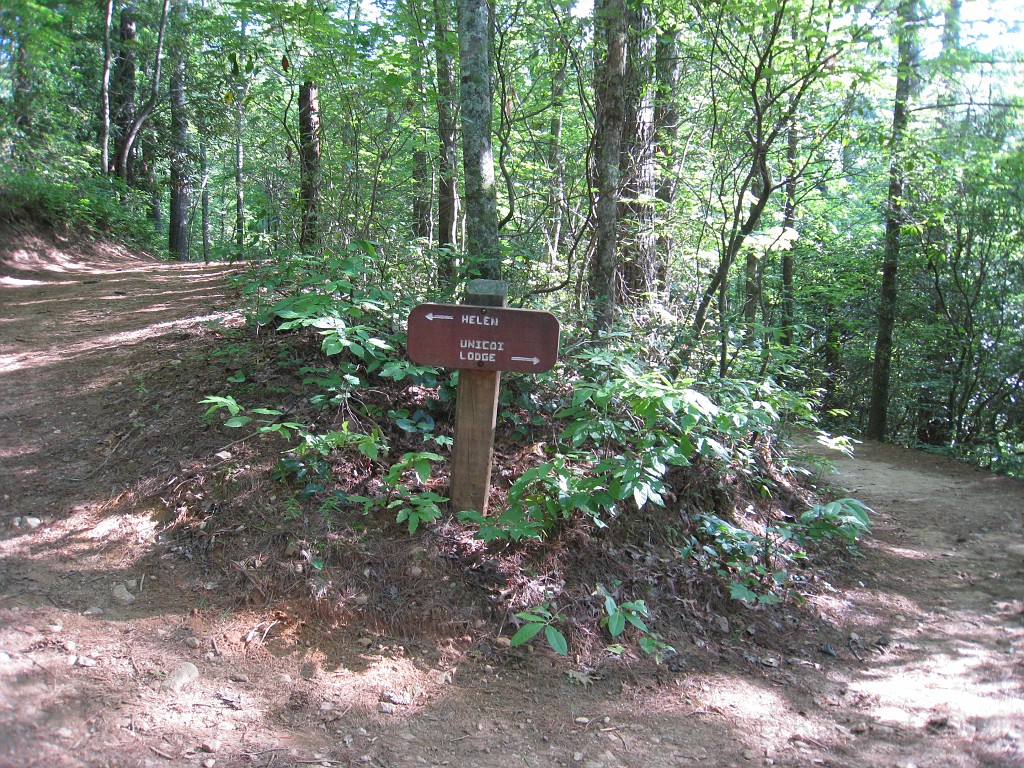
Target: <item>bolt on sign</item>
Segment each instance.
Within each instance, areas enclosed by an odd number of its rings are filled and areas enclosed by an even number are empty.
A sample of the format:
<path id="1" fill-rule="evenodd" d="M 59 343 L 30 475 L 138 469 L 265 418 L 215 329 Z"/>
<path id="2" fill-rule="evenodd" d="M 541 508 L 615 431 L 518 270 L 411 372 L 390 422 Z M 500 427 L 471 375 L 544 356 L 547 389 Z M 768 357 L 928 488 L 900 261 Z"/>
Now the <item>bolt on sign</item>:
<path id="1" fill-rule="evenodd" d="M 409 315 L 407 349 L 410 358 L 418 364 L 463 369 L 539 373 L 550 370 L 557 361 L 560 329 L 557 318 L 550 313 L 541 311 L 468 305 L 422 304 L 415 307 Z"/>

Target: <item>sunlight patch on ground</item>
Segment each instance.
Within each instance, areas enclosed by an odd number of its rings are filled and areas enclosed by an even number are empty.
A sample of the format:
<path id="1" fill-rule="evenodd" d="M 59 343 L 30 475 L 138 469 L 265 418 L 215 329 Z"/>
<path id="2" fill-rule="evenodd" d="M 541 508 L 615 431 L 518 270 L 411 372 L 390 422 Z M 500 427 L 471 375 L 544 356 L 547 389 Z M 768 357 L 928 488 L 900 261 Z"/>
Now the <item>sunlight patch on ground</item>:
<path id="1" fill-rule="evenodd" d="M 81 356 L 98 350 L 111 349 L 137 343 L 142 340 L 158 336 L 161 332 L 172 329 L 178 329 L 198 324 L 223 320 L 227 316 L 222 312 L 158 323 L 135 330 L 93 337 L 86 341 L 75 344 L 66 344 L 42 354 L 34 353 L 7 355 L 0 356 L 0 373 L 6 373 L 63 362 L 67 362 L 69 358 Z"/>

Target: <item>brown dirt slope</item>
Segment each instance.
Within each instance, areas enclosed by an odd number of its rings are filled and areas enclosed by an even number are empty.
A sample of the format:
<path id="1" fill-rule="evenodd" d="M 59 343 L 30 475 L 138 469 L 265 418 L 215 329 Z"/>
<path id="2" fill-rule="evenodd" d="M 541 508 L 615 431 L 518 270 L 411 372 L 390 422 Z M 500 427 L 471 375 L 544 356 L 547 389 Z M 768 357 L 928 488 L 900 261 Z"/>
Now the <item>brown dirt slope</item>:
<path id="1" fill-rule="evenodd" d="M 239 324 L 222 268 L 157 263 L 104 244 L 9 229 L 0 232 L 0 766 L 546 766 L 964 766 L 1024 766 L 1024 485 L 937 458 L 883 446 L 860 446 L 855 458 L 835 461 L 836 482 L 877 510 L 876 527 L 858 559 L 807 607 L 830 631 L 782 626 L 771 611 L 738 611 L 724 633 L 696 632 L 674 660 L 650 674 L 612 661 L 596 671 L 534 651 L 508 652 L 481 625 L 448 634 L 394 637 L 355 624 L 327 630 L 285 603 L 243 603 L 231 589 L 238 577 L 164 537 L 167 510 L 158 499 L 174 497 L 197 462 L 220 467 L 227 437 L 199 423 L 197 400 L 225 379 L 223 330 Z M 196 493 L 192 502 L 209 506 L 232 501 Z"/>

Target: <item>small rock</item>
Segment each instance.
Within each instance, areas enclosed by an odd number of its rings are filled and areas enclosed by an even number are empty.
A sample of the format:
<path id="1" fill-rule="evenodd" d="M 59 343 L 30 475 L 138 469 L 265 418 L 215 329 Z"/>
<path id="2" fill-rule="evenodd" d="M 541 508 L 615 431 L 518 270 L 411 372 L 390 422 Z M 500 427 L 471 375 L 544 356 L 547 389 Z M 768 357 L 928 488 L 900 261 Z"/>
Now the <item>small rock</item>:
<path id="1" fill-rule="evenodd" d="M 752 761 L 757 759 L 758 757 L 757 753 L 753 750 L 748 749 L 743 752 L 742 755 L 745 760 Z"/>
<path id="2" fill-rule="evenodd" d="M 408 692 L 403 692 L 387 691 L 382 696 L 383 700 L 399 706 L 407 706 L 411 704 L 413 700 L 412 694 Z"/>
<path id="3" fill-rule="evenodd" d="M 418 566 L 414 566 L 409 569 L 409 575 L 414 578 L 420 578 L 423 574 L 423 569 Z"/>
<path id="4" fill-rule="evenodd" d="M 578 751 L 573 754 L 572 758 L 573 762 L 583 762 L 584 754 Z"/>
<path id="5" fill-rule="evenodd" d="M 83 615 L 88 616 L 98 616 L 103 614 L 104 612 L 102 608 L 98 606 L 91 606 L 85 611 L 84 611 Z"/>
<path id="6" fill-rule="evenodd" d="M 850 727 L 850 731 L 855 734 L 863 734 L 868 732 L 869 728 L 866 722 L 859 722 Z"/>
<path id="7" fill-rule="evenodd" d="M 38 528 L 42 523 L 41 519 L 37 517 L 27 516 L 29 517 L 24 517 L 22 521 L 25 526 L 31 529 Z"/>
<path id="8" fill-rule="evenodd" d="M 398 710 L 397 706 L 389 702 L 380 702 L 378 708 L 381 713 L 386 714 L 395 714 Z"/>
<path id="9" fill-rule="evenodd" d="M 199 749 L 203 752 L 212 754 L 220 751 L 222 745 L 220 741 L 216 739 L 207 739 L 202 742 Z"/>
<path id="10" fill-rule="evenodd" d="M 495 639 L 494 645 L 501 648 L 511 648 L 511 638 L 502 636 Z"/>
<path id="11" fill-rule="evenodd" d="M 74 736 L 74 732 L 72 728 L 65 726 L 64 727 L 58 728 L 55 732 L 58 737 L 64 739 L 70 739 Z"/>
<path id="12" fill-rule="evenodd" d="M 192 649 L 198 649 L 200 645 L 200 642 L 198 638 L 194 636 L 188 636 L 184 642 L 186 646 Z"/>
<path id="13" fill-rule="evenodd" d="M 217 762 L 215 758 L 208 758 L 202 762 L 203 768 L 214 768 Z"/>
<path id="14" fill-rule="evenodd" d="M 722 634 L 728 634 L 730 630 L 730 625 L 728 619 L 723 616 L 715 614 L 712 618 L 712 622 L 715 629 Z"/>
<path id="15" fill-rule="evenodd" d="M 249 681 L 249 677 L 246 673 L 242 673 L 233 673 L 229 675 L 229 680 L 234 681 L 232 682 L 246 683 Z"/>
<path id="16" fill-rule="evenodd" d="M 135 601 L 136 597 L 130 593 L 123 583 L 117 583 L 112 590 L 112 595 L 115 601 L 123 605 L 129 605 Z"/>
<path id="17" fill-rule="evenodd" d="M 162 690 L 179 691 L 198 678 L 199 674 L 198 668 L 193 664 L 189 662 L 183 662 L 171 672 L 161 685 Z"/>
<path id="18" fill-rule="evenodd" d="M 227 461 L 232 458 L 232 454 L 228 451 L 219 451 L 213 457 L 221 461 Z"/>
<path id="19" fill-rule="evenodd" d="M 574 719 L 574 723 L 578 725 L 589 725 L 590 719 L 584 716 L 579 716 Z"/>
<path id="20" fill-rule="evenodd" d="M 766 656 L 759 661 L 764 666 L 774 668 L 779 667 L 780 663 L 779 658 L 769 657 Z"/>

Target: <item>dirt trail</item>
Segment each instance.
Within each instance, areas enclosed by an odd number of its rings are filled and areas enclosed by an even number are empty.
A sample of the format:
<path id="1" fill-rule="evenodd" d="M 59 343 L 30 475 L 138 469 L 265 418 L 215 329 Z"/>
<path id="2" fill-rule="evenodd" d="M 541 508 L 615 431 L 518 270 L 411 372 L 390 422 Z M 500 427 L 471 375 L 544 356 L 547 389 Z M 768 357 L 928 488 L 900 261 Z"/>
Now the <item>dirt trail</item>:
<path id="1" fill-rule="evenodd" d="M 471 635 L 437 639 L 384 637 L 353 628 L 329 633 L 295 619 L 289 607 L 244 608 L 225 589 L 225 574 L 203 570 L 161 538 L 155 511 L 139 503 L 179 481 L 189 460 L 213 461 L 225 438 L 197 424 L 197 400 L 226 376 L 215 328 L 236 324 L 222 269 L 158 264 L 100 244 L 61 242 L 27 232 L 0 231 L 0 766 L 482 766 L 902 766 L 1024 766 L 1024 485 L 940 459 L 885 446 L 860 446 L 855 459 L 836 460 L 836 481 L 877 511 L 875 531 L 857 558 L 807 610 L 827 619 L 828 633 L 779 626 L 771 613 L 751 610 L 733 617 L 729 633 L 712 645 L 696 641 L 652 677 L 615 665 L 587 673 L 541 653 L 500 653 Z M 776 638 L 771 649 L 760 645 L 761 633 Z"/>

